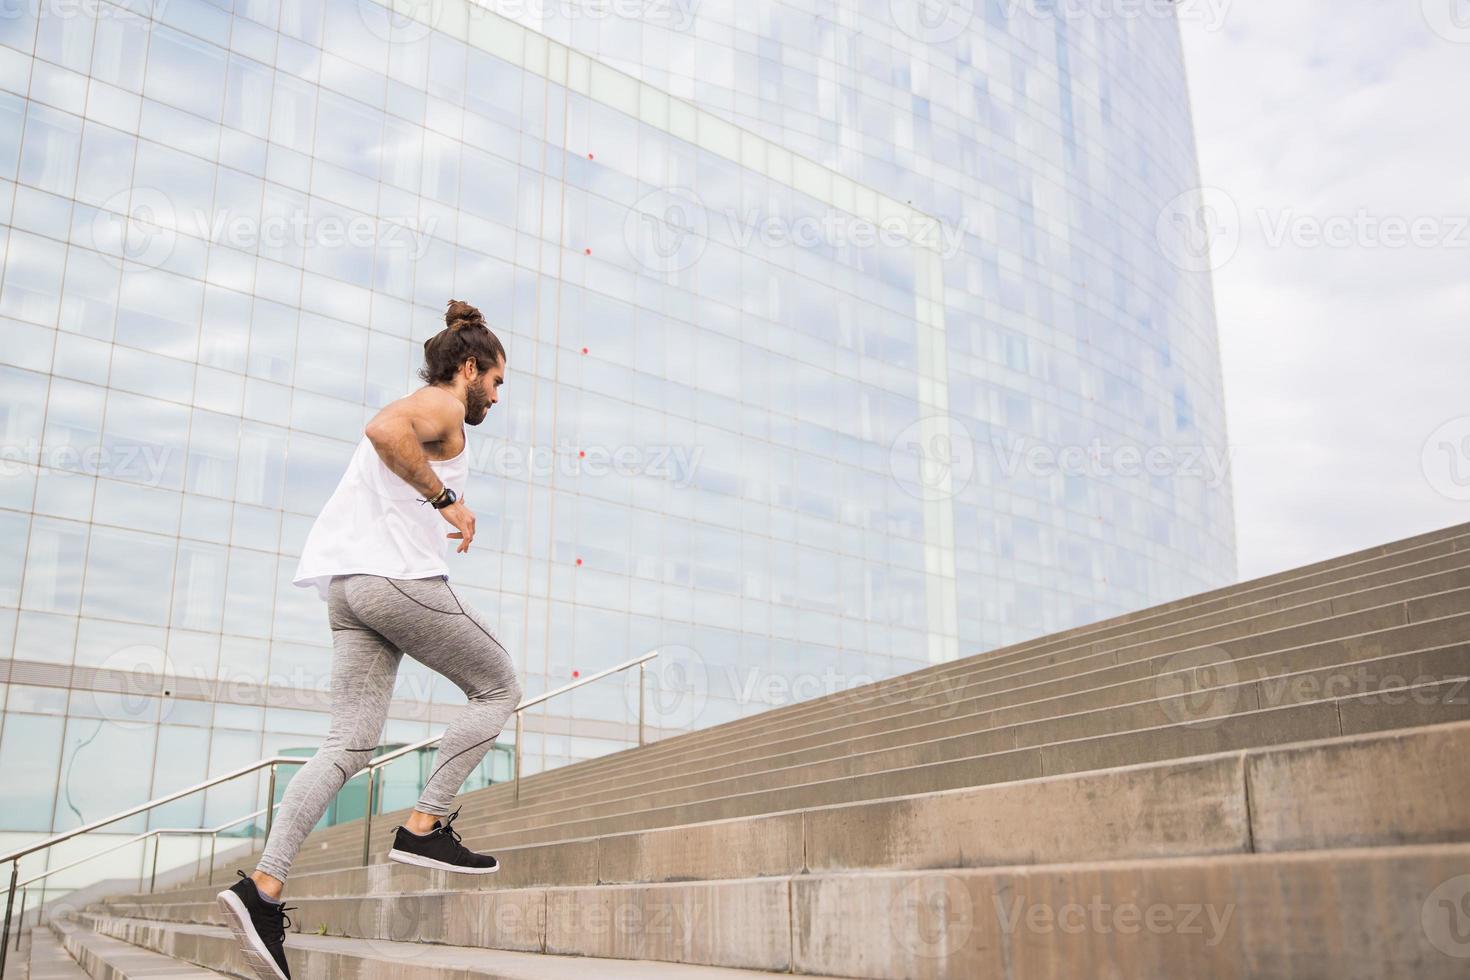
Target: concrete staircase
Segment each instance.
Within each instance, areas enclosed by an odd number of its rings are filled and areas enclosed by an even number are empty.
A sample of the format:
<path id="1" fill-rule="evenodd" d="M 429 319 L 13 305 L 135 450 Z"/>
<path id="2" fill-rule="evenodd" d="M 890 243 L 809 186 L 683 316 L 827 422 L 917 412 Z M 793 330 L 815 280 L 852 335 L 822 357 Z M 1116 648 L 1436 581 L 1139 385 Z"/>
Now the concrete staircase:
<path id="1" fill-rule="evenodd" d="M 1470 528 L 1463 525 L 780 709 L 528 778 L 516 803 L 505 785 L 466 795 L 459 826 L 468 844 L 497 854 L 502 872 L 476 881 L 381 862 L 400 812 L 375 819 L 373 864 L 361 866 L 361 824 L 332 826 L 308 839 L 288 887 L 299 932 L 287 944 L 298 977 L 578 977 L 751 976 L 749 971 L 871 978 L 1444 978 L 1470 976 Z M 66 946 L 93 976 L 145 976 L 106 964 L 134 949 L 227 974 L 241 971 L 212 899 L 226 875 L 152 895 L 123 896 L 92 906 L 64 932 Z"/>

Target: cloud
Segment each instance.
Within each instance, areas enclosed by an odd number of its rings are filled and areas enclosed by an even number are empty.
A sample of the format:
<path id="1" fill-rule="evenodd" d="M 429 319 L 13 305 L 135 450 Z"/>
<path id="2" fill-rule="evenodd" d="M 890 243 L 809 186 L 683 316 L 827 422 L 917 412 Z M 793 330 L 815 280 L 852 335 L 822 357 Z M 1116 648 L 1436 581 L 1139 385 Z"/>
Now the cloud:
<path id="1" fill-rule="evenodd" d="M 1224 189 L 1241 210 L 1240 250 L 1214 273 L 1234 467 L 1241 576 L 1252 577 L 1470 519 L 1470 505 L 1453 491 L 1458 476 L 1470 476 L 1470 444 L 1430 436 L 1451 420 L 1470 417 L 1470 133 L 1464 119 L 1463 94 L 1470 89 L 1470 30 L 1460 43 L 1447 39 L 1436 7 L 1464 0 L 1358 4 L 1351 9 L 1312 0 L 1303 3 L 1234 5 L 1217 32 L 1181 22 L 1204 185 Z"/>

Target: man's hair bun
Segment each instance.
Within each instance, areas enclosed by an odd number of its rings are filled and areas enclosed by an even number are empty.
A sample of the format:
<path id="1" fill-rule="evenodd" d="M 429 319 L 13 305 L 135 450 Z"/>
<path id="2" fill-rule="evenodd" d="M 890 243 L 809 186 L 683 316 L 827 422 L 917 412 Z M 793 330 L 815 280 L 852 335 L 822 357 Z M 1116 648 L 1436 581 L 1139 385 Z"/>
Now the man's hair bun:
<path id="1" fill-rule="evenodd" d="M 445 316 L 445 323 L 449 330 L 457 332 L 466 328 L 485 325 L 482 315 L 476 307 L 459 300 L 450 300 Z"/>

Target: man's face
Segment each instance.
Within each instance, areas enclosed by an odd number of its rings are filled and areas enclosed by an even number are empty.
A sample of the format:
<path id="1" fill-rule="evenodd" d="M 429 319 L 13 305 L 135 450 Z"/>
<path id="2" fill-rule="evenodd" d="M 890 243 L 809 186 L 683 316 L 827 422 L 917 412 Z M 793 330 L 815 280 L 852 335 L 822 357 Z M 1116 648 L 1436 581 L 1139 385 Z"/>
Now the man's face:
<path id="1" fill-rule="evenodd" d="M 467 386 L 466 411 L 466 424 L 478 426 L 485 419 L 491 406 L 498 402 L 498 390 L 504 381 L 506 364 L 502 356 L 494 369 L 488 372 L 479 372 L 472 362 L 467 362 L 473 374 Z"/>

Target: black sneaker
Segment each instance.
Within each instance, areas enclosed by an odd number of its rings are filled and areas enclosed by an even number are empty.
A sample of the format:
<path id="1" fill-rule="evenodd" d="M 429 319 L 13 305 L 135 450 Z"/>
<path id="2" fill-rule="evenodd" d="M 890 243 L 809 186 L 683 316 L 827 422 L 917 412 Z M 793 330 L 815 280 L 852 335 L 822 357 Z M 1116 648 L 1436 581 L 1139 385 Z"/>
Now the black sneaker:
<path id="1" fill-rule="evenodd" d="M 285 929 L 291 924 L 284 905 L 269 902 L 262 898 L 253 880 L 239 870 L 240 881 L 228 889 L 217 894 L 217 902 L 228 924 L 239 942 L 245 962 L 261 980 L 291 980 L 283 947 Z"/>
<path id="2" fill-rule="evenodd" d="M 460 836 L 451 825 L 461 811 L 457 810 L 442 821 L 436 821 L 434 827 L 427 835 L 419 836 L 400 826 L 396 829 L 395 843 L 388 855 L 390 860 L 414 866 L 468 874 L 491 874 L 499 870 L 498 861 L 492 856 L 474 852 L 462 846 Z"/>

